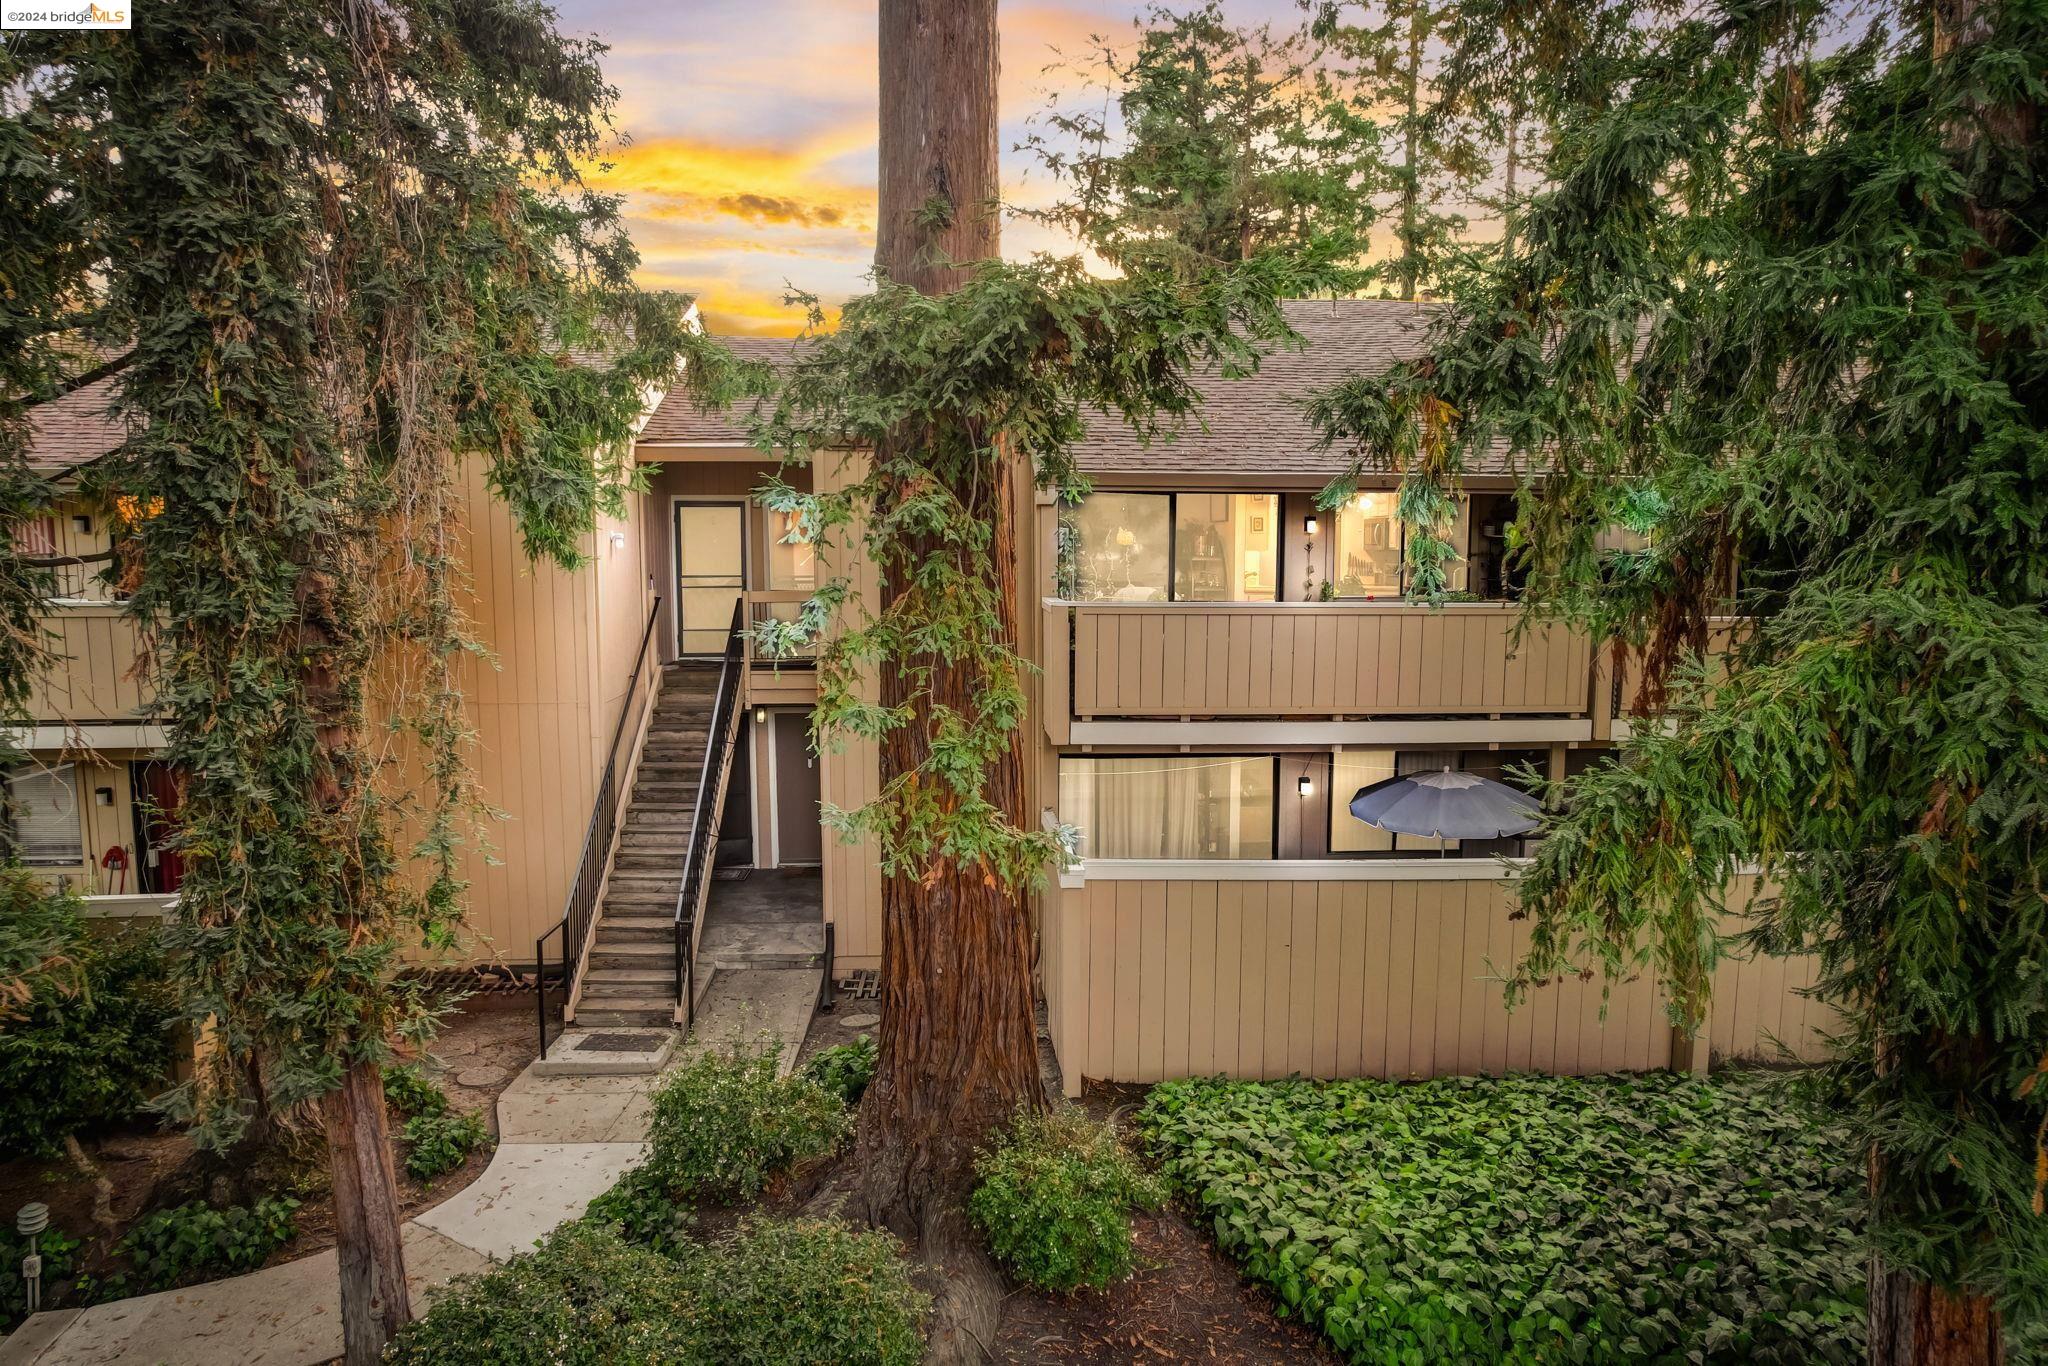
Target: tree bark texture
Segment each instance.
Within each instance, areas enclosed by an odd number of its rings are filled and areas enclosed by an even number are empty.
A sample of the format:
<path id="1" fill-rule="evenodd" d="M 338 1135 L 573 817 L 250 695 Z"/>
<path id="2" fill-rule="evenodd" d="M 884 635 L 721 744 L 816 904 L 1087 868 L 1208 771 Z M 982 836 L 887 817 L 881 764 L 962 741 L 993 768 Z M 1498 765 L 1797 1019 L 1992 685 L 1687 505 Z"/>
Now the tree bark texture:
<path id="1" fill-rule="evenodd" d="M 1019 1107 L 1043 1105 L 1034 1024 L 1028 903 L 980 866 L 941 860 L 919 876 L 884 879 L 880 1042 L 876 1073 L 861 1105 L 856 1156 L 867 1217 L 916 1243 L 922 1258 L 943 1272 L 929 1350 L 933 1360 L 979 1360 L 1000 1315 L 1000 1284 L 964 1212 L 975 1154 Z M 937 296 L 968 281 L 971 264 L 999 253 L 997 106 L 998 44 L 995 0 L 880 0 L 880 186 L 877 266 L 888 279 Z M 935 705 L 972 713 L 985 682 L 974 668 L 937 664 L 927 687 L 913 691 L 904 668 L 886 668 L 877 682 L 884 706 L 910 708 L 910 720 L 880 745 L 880 777 L 884 786 L 924 766 Z M 968 514 L 992 528 L 992 566 L 961 565 L 968 573 L 997 575 L 1000 638 L 1013 647 L 1018 638 L 1015 471 L 983 471 L 953 490 Z M 1017 731 L 990 773 L 986 797 L 1018 825 L 1024 822 L 1024 737 Z M 890 565 L 879 588 L 883 609 L 910 589 L 899 565 Z M 937 540 L 909 545 L 904 560 L 913 564 L 942 549 Z"/>
<path id="2" fill-rule="evenodd" d="M 321 1099 L 320 1108 L 329 1149 L 339 1267 L 345 1362 L 350 1366 L 370 1366 L 380 1360 L 384 1346 L 412 1317 L 401 1246 L 400 1209 L 379 1067 L 363 1062 L 350 1069 L 342 1086 Z"/>
<path id="3" fill-rule="evenodd" d="M 1996 1366 L 2004 1360 L 2000 1314 L 1990 1297 L 1950 1293 L 1905 1270 L 1887 1266 L 1874 1256 L 1869 1269 L 1869 1332 L 1868 1359 L 1871 1366 Z"/>
<path id="4" fill-rule="evenodd" d="M 879 161 L 877 265 L 888 279 L 928 294 L 947 293 L 967 281 L 969 264 L 997 256 L 1000 242 L 997 101 L 998 68 L 997 0 L 881 0 L 879 11 Z"/>

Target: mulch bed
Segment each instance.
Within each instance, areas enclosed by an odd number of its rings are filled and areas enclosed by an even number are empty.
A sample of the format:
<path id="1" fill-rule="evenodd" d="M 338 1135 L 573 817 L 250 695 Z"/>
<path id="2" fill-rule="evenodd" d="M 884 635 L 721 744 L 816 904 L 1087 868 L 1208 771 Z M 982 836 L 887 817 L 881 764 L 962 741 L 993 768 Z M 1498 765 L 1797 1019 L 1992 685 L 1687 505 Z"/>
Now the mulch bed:
<path id="1" fill-rule="evenodd" d="M 1130 1280 L 1101 1292 L 1059 1298 L 1018 1291 L 1008 1298 L 993 1354 L 999 1361 L 1017 1363 L 1057 1361 L 1124 1362 L 1338 1363 L 1339 1359 L 1304 1325 L 1278 1317 L 1269 1295 L 1240 1279 L 1235 1268 L 1179 1210 L 1171 1208 L 1154 1215 L 1137 1215 L 1132 1225 L 1141 1270 Z"/>

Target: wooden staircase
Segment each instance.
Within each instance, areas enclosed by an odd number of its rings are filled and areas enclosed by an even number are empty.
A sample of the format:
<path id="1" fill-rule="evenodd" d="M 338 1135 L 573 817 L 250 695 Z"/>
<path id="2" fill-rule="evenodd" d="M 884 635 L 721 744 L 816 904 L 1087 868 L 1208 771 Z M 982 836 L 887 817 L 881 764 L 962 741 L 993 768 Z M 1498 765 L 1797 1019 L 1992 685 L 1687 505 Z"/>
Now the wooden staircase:
<path id="1" fill-rule="evenodd" d="M 676 1024 L 676 915 L 688 853 L 720 675 L 717 664 L 680 663 L 667 666 L 611 862 L 592 939 L 569 1006 L 577 1026 L 669 1027 Z M 707 826 L 714 832 L 721 818 L 730 755 L 712 771 L 713 799 L 707 806 Z M 712 859 L 704 857 L 699 880 L 710 877 Z M 692 888 L 691 907 L 701 904 L 701 888 Z"/>

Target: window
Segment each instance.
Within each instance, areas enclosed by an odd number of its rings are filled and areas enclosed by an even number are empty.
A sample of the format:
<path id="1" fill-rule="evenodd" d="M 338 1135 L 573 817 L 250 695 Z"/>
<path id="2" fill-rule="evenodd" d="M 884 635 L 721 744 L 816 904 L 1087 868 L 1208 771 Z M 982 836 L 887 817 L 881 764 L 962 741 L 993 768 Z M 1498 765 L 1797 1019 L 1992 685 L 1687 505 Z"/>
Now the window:
<path id="1" fill-rule="evenodd" d="M 1176 494 L 1174 598 L 1203 601 L 1273 601 L 1278 597 L 1279 567 L 1279 496 L 1266 494 Z"/>
<path id="2" fill-rule="evenodd" d="M 1163 494 L 1095 493 L 1064 513 L 1062 520 L 1071 535 L 1073 593 L 1077 599 L 1146 602 L 1168 600 L 1172 526 L 1172 496 Z"/>
<path id="3" fill-rule="evenodd" d="M 1369 492 L 1358 494 L 1338 510 L 1336 521 L 1336 562 L 1334 575 L 1339 597 L 1391 597 L 1400 595 L 1404 532 L 1395 512 L 1395 493 Z"/>
<path id="4" fill-rule="evenodd" d="M 86 862 L 77 799 L 76 766 L 65 764 L 47 768 L 33 767 L 18 769 L 6 776 L 6 836 L 25 864 L 49 866 L 75 866 Z"/>
<path id="5" fill-rule="evenodd" d="M 792 539 L 800 525 L 799 514 L 766 510 L 764 514 L 767 527 L 766 572 L 768 589 L 814 591 L 817 585 L 814 543 L 808 539 Z"/>
<path id="6" fill-rule="evenodd" d="M 1334 579 L 1339 598 L 1396 597 L 1403 593 L 1406 529 L 1396 514 L 1396 494 L 1389 490 L 1359 493 L 1337 510 Z M 1471 504 L 1461 497 L 1456 525 L 1446 529 L 1453 548 L 1466 547 Z M 1454 592 L 1464 592 L 1467 585 L 1467 562 L 1461 555 L 1446 566 L 1447 588 Z"/>
<path id="7" fill-rule="evenodd" d="M 1082 601 L 1276 601 L 1281 595 L 1281 495 L 1270 493 L 1207 493 L 1165 494 L 1107 492 L 1092 494 L 1063 515 L 1061 592 Z"/>
<path id="8" fill-rule="evenodd" d="M 1083 859 L 1273 859 L 1274 841 L 1276 763 L 1270 756 L 1171 755 L 1068 758 L 1060 762 L 1060 815 L 1080 830 Z"/>

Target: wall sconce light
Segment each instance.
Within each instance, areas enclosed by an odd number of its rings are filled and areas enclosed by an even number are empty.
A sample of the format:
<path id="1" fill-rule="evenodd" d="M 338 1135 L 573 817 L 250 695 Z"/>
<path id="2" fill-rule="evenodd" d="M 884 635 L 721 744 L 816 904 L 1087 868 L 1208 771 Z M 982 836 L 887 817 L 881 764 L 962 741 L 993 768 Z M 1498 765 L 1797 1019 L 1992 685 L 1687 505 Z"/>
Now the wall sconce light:
<path id="1" fill-rule="evenodd" d="M 609 538 L 611 549 L 615 552 L 625 549 L 627 541 L 626 532 L 619 530 L 615 530 L 610 533 Z"/>
<path id="2" fill-rule="evenodd" d="M 75 530 L 78 534 L 88 535 L 92 533 L 93 527 L 93 520 L 90 515 L 79 514 L 72 517 Z"/>
<path id="3" fill-rule="evenodd" d="M 1319 527 L 1318 518 L 1314 515 L 1307 515 L 1304 520 L 1304 531 L 1307 536 L 1314 536 L 1318 533 Z"/>
<path id="4" fill-rule="evenodd" d="M 1300 796 L 1306 798 L 1313 794 L 1314 787 L 1312 777 L 1304 772 L 1298 779 L 1298 791 Z"/>
<path id="5" fill-rule="evenodd" d="M 96 805 L 104 807 L 111 807 L 114 803 L 114 793 L 112 787 L 97 787 L 93 790 Z"/>
<path id="6" fill-rule="evenodd" d="M 765 725 L 768 719 L 768 713 L 765 707 L 756 707 L 754 715 L 755 724 L 760 725 Z"/>

